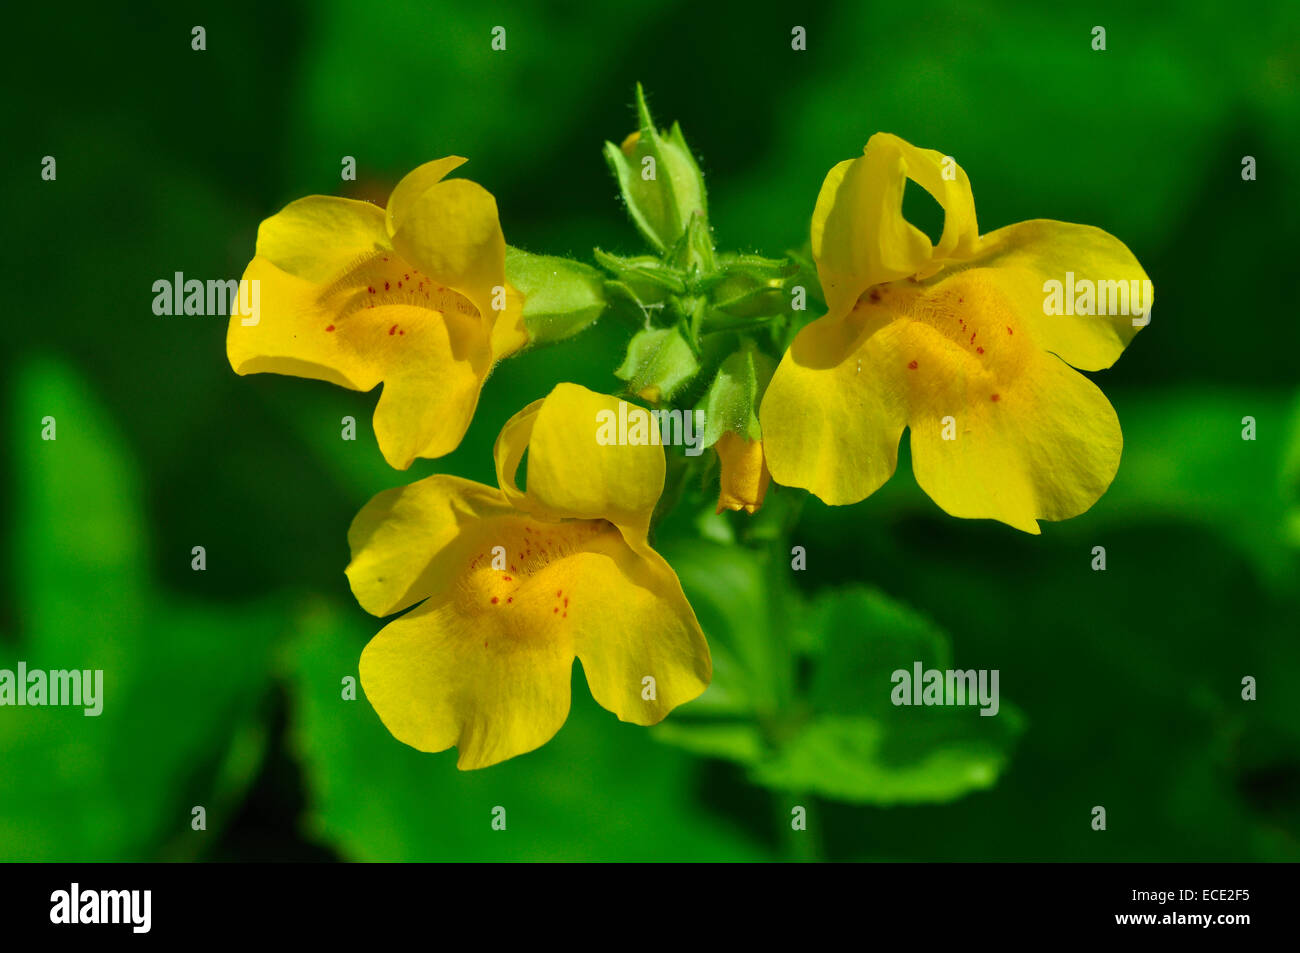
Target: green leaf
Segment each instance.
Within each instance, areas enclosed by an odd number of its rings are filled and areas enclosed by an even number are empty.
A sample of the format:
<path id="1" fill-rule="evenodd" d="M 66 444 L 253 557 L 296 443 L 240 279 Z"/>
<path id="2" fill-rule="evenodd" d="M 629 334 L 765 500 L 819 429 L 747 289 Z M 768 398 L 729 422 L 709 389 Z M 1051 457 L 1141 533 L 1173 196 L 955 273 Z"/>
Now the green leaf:
<path id="1" fill-rule="evenodd" d="M 0 859 L 30 861 L 105 861 L 192 857 L 205 853 L 229 818 L 260 763 L 266 735 L 260 728 L 261 700 L 269 686 L 271 652 L 282 623 L 272 610 L 180 602 L 156 590 L 147 570 L 140 483 L 99 404 L 66 366 L 43 362 L 29 366 L 19 376 L 10 437 L 16 479 L 15 576 L 13 594 L 22 638 L 0 644 L 0 668 L 13 671 L 22 660 L 30 670 L 102 670 L 102 714 L 87 717 L 84 707 L 6 707 L 0 720 L 0 762 L 23 769 L 0 771 Z M 193 831 L 190 825 L 192 805 L 206 807 L 208 830 Z M 54 417 L 56 440 L 41 440 L 41 420 Z M 191 560 L 188 551 L 169 558 Z"/>
<path id="2" fill-rule="evenodd" d="M 1295 547 L 1300 547 L 1300 397 L 1294 402 L 1291 410 L 1281 475 L 1283 493 L 1288 505 L 1284 529 L 1288 542 Z"/>
<path id="3" fill-rule="evenodd" d="M 642 399 L 655 403 L 670 402 L 677 392 L 694 378 L 700 369 L 699 359 L 677 327 L 665 328 L 652 328 L 640 331 L 631 339 L 624 362 L 615 372 L 618 377 L 628 383 L 628 390 Z"/>
<path id="4" fill-rule="evenodd" d="M 779 675 L 773 644 L 764 567 L 756 554 L 742 547 L 689 538 L 662 541 L 657 546 L 677 574 L 709 644 L 713 662 L 714 677 L 705 694 L 672 716 L 672 723 L 697 717 L 752 716 L 757 712 L 773 709 L 777 704 Z"/>
<path id="5" fill-rule="evenodd" d="M 854 587 L 825 594 L 800 610 L 797 603 L 786 611 L 800 626 L 789 645 L 806 648 L 813 671 L 805 698 L 783 703 L 780 634 L 771 622 L 775 602 L 792 597 L 775 591 L 754 555 L 736 547 L 698 544 L 664 547 L 696 611 L 715 656 L 715 680 L 703 697 L 656 730 L 657 739 L 694 752 L 746 765 L 754 782 L 789 792 L 805 792 L 854 803 L 882 805 L 947 801 L 992 785 L 1006 765 L 1024 719 L 1014 707 L 999 697 L 997 715 L 980 715 L 980 706 L 893 705 L 894 671 L 912 672 L 914 663 L 943 671 L 953 667 L 948 639 L 935 625 L 875 590 Z"/>
<path id="6" fill-rule="evenodd" d="M 605 311 L 604 277 L 595 269 L 582 263 L 559 257 L 535 255 L 508 246 L 506 256 L 506 279 L 524 294 L 523 316 L 531 344 L 553 343 L 574 336 L 592 325 Z"/>
<path id="7" fill-rule="evenodd" d="M 940 721 L 939 725 L 887 725 L 877 720 L 826 715 L 816 718 L 772 758 L 757 765 L 753 776 L 761 783 L 778 789 L 810 792 L 841 801 L 879 805 L 946 802 L 976 790 L 991 788 L 1007 763 L 1010 740 L 1018 729 L 1004 722 L 981 735 L 953 717 L 936 717 L 937 709 L 916 709 L 922 721 Z"/>
<path id="8" fill-rule="evenodd" d="M 895 671 L 911 673 L 916 662 L 926 671 L 954 669 L 948 638 L 933 623 L 874 589 L 853 586 L 820 596 L 806 616 L 817 661 L 809 694 L 813 717 L 756 774 L 763 783 L 792 790 L 804 789 L 852 802 L 882 804 L 945 801 L 994 784 L 1023 725 L 1020 713 L 999 697 L 996 714 L 984 715 L 976 698 L 966 705 L 922 706 L 894 704 Z"/>

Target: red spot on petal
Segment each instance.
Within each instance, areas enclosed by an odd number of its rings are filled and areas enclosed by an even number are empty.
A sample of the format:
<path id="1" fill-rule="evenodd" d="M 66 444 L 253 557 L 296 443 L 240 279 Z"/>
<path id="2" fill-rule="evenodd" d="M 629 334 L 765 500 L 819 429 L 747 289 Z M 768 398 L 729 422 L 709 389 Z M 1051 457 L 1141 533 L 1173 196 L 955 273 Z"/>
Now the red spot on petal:
<path id="1" fill-rule="evenodd" d="M 908 364 L 908 368 L 914 370 L 918 368 L 918 363 L 915 359 Z"/>
<path id="2" fill-rule="evenodd" d="M 562 590 L 557 590 L 556 595 L 557 598 L 561 597 L 562 593 Z"/>
<path id="3" fill-rule="evenodd" d="M 326 327 L 325 331 L 328 332 L 332 332 L 336 329 L 334 325 L 330 325 Z"/>
<path id="4" fill-rule="evenodd" d="M 491 603 L 493 604 L 497 604 L 499 600 L 499 598 L 495 596 L 491 598 Z"/>
<path id="5" fill-rule="evenodd" d="M 1000 400 L 1000 395 L 998 394 L 992 394 L 991 397 L 992 402 L 996 402 Z"/>
<path id="6" fill-rule="evenodd" d="M 982 354 L 984 353 L 984 349 L 982 346 L 978 346 L 980 347 L 977 347 L 977 353 Z"/>
<path id="7" fill-rule="evenodd" d="M 554 607 L 556 608 L 553 608 L 553 613 L 557 613 L 559 612 L 559 608 L 558 607 Z"/>
<path id="8" fill-rule="evenodd" d="M 1008 326 L 1007 331 L 1008 335 L 1012 335 L 1014 333 L 1013 332 L 1012 328 Z"/>
<path id="9" fill-rule="evenodd" d="M 567 607 L 569 603 L 569 599 L 566 597 L 564 600 L 564 605 L 567 609 Z"/>
<path id="10" fill-rule="evenodd" d="M 375 289 L 373 286 L 369 286 L 368 289 L 368 293 L 373 294 L 371 295 L 375 294 Z"/>
<path id="11" fill-rule="evenodd" d="M 386 280 L 385 285 L 385 290 L 390 290 L 390 284 Z"/>
<path id="12" fill-rule="evenodd" d="M 388 332 L 390 336 L 394 334 L 397 330 L 397 326 L 395 325 L 391 327 L 389 332 Z"/>
<path id="13" fill-rule="evenodd" d="M 399 289 L 400 288 L 402 287 L 402 281 L 399 280 L 397 283 Z"/>

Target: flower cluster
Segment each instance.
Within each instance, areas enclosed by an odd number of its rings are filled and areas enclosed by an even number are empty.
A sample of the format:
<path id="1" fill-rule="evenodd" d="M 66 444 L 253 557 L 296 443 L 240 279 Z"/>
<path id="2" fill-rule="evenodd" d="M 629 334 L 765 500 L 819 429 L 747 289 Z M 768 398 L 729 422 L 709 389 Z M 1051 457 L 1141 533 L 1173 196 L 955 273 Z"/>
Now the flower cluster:
<path id="1" fill-rule="evenodd" d="M 969 179 L 952 158 L 883 133 L 872 136 L 861 156 L 831 168 L 813 211 L 809 261 L 719 253 L 713 244 L 703 179 L 679 128 L 657 131 L 638 90 L 639 130 L 605 151 L 634 221 L 654 253 L 629 259 L 595 251 L 602 269 L 507 248 L 494 199 L 481 185 L 447 176 L 465 161 L 453 156 L 421 165 L 400 181 L 385 206 L 325 196 L 304 197 L 262 223 L 245 278 L 262 282 L 262 319 L 252 326 L 232 317 L 226 347 L 236 373 L 269 372 L 323 380 L 362 391 L 383 384 L 373 421 L 383 458 L 396 469 L 455 450 L 470 426 L 484 381 L 498 363 L 523 349 L 569 339 L 607 312 L 629 315 L 636 330 L 617 374 L 630 398 L 704 419 L 702 446 L 713 448 L 718 511 L 756 512 L 772 485 L 806 489 L 831 506 L 860 502 L 891 477 L 905 427 L 919 486 L 951 516 L 994 519 L 1027 532 L 1086 511 L 1117 473 L 1122 441 L 1117 415 L 1099 389 L 1079 372 L 1109 368 L 1143 324 L 1126 314 L 1048 313 L 1042 293 L 1068 274 L 1125 286 L 1148 278 L 1123 243 L 1096 228 L 1037 219 L 979 235 Z M 595 421 L 627 409 L 618 398 L 560 382 L 506 423 L 495 445 L 496 488 L 442 474 L 377 494 L 351 524 L 348 577 L 358 603 L 377 617 L 412 610 L 385 625 L 360 656 L 361 681 L 368 698 L 394 737 L 425 752 L 457 747 L 460 768 L 484 767 L 541 746 L 567 718 L 572 663 L 579 658 L 594 699 L 624 721 L 648 726 L 702 693 L 712 677 L 709 646 L 672 568 L 651 546 L 653 524 L 665 494 L 666 440 L 600 441 Z M 903 217 L 903 193 L 909 180 L 933 196 L 946 216 L 937 243 Z M 815 283 L 825 312 L 806 322 L 806 297 Z"/>

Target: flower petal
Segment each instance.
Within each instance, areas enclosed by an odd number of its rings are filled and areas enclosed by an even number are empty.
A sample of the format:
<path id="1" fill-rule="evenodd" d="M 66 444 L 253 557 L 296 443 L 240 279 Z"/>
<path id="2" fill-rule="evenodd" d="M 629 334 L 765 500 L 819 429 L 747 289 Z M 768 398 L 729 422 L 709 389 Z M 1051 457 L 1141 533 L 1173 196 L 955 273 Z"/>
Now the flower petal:
<path id="1" fill-rule="evenodd" d="M 440 182 L 449 174 L 468 160 L 458 156 L 450 156 L 422 164 L 402 178 L 394 188 L 389 198 L 386 209 L 386 230 L 389 237 L 397 231 L 418 199 L 430 188 Z"/>
<path id="2" fill-rule="evenodd" d="M 835 165 L 824 182 L 814 212 L 811 231 L 812 249 L 830 316 L 837 318 L 848 313 L 862 293 L 873 285 L 913 275 L 931 273 L 948 260 L 969 257 L 979 245 L 978 229 L 969 181 L 964 171 L 939 152 L 918 148 L 893 135 L 879 132 L 868 141 L 862 157 Z M 925 188 L 945 211 L 945 225 L 938 245 L 933 247 L 924 233 L 907 222 L 902 213 L 903 192 L 908 178 Z"/>
<path id="3" fill-rule="evenodd" d="M 537 414 L 545 399 L 539 399 L 531 403 L 511 417 L 503 427 L 494 445 L 494 459 L 498 484 L 502 491 L 513 506 L 524 512 L 529 508 L 525 493 L 518 489 L 516 481 L 517 471 L 528 448 Z"/>
<path id="4" fill-rule="evenodd" d="M 778 484 L 805 488 L 832 506 L 857 502 L 877 490 L 896 469 L 898 445 L 908 414 L 906 369 L 898 360 L 903 326 L 882 309 L 876 309 L 865 325 L 856 312 L 847 320 L 819 319 L 800 331 L 772 377 L 759 411 L 763 445 L 771 476 Z"/>
<path id="5" fill-rule="evenodd" d="M 406 470 L 416 457 L 437 458 L 455 450 L 470 425 L 483 383 L 491 368 L 490 347 L 479 320 L 450 312 L 438 320 L 422 321 L 410 327 L 396 346 L 406 348 L 400 361 L 390 361 L 384 380 L 384 387 L 374 415 L 375 434 L 387 462 L 396 469 Z"/>
<path id="6" fill-rule="evenodd" d="M 642 725 L 657 724 L 675 707 L 699 696 L 710 682 L 712 671 L 710 653 L 702 631 L 672 569 L 656 552 L 634 552 L 625 541 L 608 535 L 595 538 L 585 551 L 568 559 L 564 568 L 573 578 L 566 588 L 566 610 L 573 628 L 574 644 L 594 700 L 624 721 Z"/>
<path id="7" fill-rule="evenodd" d="M 542 746 L 561 728 L 569 711 L 573 647 L 558 621 L 547 632 L 520 625 L 514 619 L 543 616 L 541 588 L 532 593 L 515 597 L 514 613 L 487 611 L 458 597 L 454 590 L 445 591 L 382 629 L 362 652 L 359 668 L 361 684 L 371 704 L 395 738 L 422 751 L 437 752 L 456 745 L 460 769 L 483 768 Z M 530 598 L 539 602 L 528 611 Z"/>
<path id="8" fill-rule="evenodd" d="M 261 257 L 255 257 L 246 268 L 242 279 L 259 283 L 259 311 L 255 325 L 244 325 L 244 315 L 232 314 L 227 335 L 227 355 L 236 374 L 272 373 L 325 381 L 355 390 L 366 391 L 378 385 L 384 370 L 376 356 L 356 350 L 345 335 L 336 333 L 338 316 L 334 307 L 320 301 L 320 284 L 291 274 Z"/>
<path id="9" fill-rule="evenodd" d="M 971 400 L 952 412 L 956 439 L 945 440 L 939 414 L 943 406 L 932 400 L 929 414 L 917 407 L 911 422 L 911 445 L 914 473 L 919 484 L 942 509 L 956 517 L 996 519 L 1029 533 L 1040 533 L 1036 520 L 1063 520 L 1084 512 L 1103 494 L 1117 473 L 1123 438 L 1115 411 L 1096 385 L 1053 356 L 1044 354 L 984 400 Z"/>
<path id="10" fill-rule="evenodd" d="M 645 539 L 653 511 L 662 492 L 665 475 L 665 461 L 657 427 L 648 411 L 570 383 L 563 383 L 554 388 L 534 413 L 531 407 L 515 417 L 497 440 L 498 479 L 503 487 L 514 487 L 514 470 L 523 454 L 517 446 L 526 432 L 528 459 L 524 499 L 517 504 L 545 518 L 605 519 L 625 530 L 630 542 Z M 652 429 L 655 444 L 599 443 L 601 438 L 611 436 L 619 440 L 618 420 L 632 420 L 637 413 L 645 415 L 647 440 Z M 601 420 L 614 420 L 613 431 L 606 430 Z M 626 436 L 635 436 L 631 425 Z"/>
<path id="11" fill-rule="evenodd" d="M 469 299 L 486 320 L 495 321 L 494 288 L 505 288 L 504 268 L 505 242 L 499 221 L 496 200 L 481 186 L 464 178 L 439 182 L 423 190 L 398 217 L 399 226 L 392 236 L 393 246 L 400 255 L 418 268 Z"/>
<path id="12" fill-rule="evenodd" d="M 357 601 L 371 614 L 385 616 L 404 609 L 431 595 L 449 574 L 461 572 L 470 560 L 463 547 L 452 546 L 459 540 L 463 541 L 471 528 L 477 534 L 487 521 L 516 515 L 499 491 L 475 482 L 448 475 L 435 475 L 408 485 L 379 493 L 362 508 L 349 527 L 348 540 L 352 558 L 346 573 Z"/>
<path id="13" fill-rule="evenodd" d="M 332 334 L 338 319 L 339 297 L 328 293 L 336 282 L 361 262 L 389 252 L 382 210 L 369 203 L 324 196 L 310 196 L 293 202 L 260 224 L 255 256 L 245 271 L 243 280 L 259 282 L 257 323 L 246 324 L 247 316 L 232 314 L 227 335 L 227 352 L 232 367 L 239 375 L 266 372 L 323 380 L 353 389 L 370 390 L 382 379 L 382 365 L 371 356 L 354 350 L 343 337 Z"/>
<path id="14" fill-rule="evenodd" d="M 1045 220 L 1033 220 L 1005 227 L 985 236 L 980 254 L 970 264 L 998 269 L 1005 276 L 1001 283 L 1016 295 L 1017 307 L 1040 345 L 1081 370 L 1100 370 L 1112 365 L 1145 322 L 1142 317 L 1134 327 L 1134 312 L 1140 309 L 1129 293 L 1136 288 L 1150 314 L 1151 286 L 1147 275 L 1131 251 L 1119 239 L 1096 227 Z M 1085 279 L 1098 289 L 1098 300 L 1105 300 L 1107 310 L 1124 310 L 1128 313 L 1083 315 L 1044 313 L 1045 283 L 1053 280 L 1065 285 L 1068 273 L 1072 273 L 1076 284 Z M 1116 306 L 1127 302 L 1126 310 Z"/>
<path id="15" fill-rule="evenodd" d="M 292 202 L 278 213 L 263 221 L 259 226 L 255 254 L 291 275 L 313 282 L 330 282 L 361 258 L 379 253 L 391 247 L 384 224 L 384 211 L 372 203 L 330 196 L 312 195 Z"/>

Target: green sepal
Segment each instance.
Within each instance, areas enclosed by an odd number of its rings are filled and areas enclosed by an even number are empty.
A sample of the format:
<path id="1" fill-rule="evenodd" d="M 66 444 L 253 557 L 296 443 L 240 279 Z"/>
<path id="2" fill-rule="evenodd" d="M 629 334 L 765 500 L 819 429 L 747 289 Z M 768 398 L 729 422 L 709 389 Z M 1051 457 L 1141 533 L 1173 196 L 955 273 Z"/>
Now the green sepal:
<path id="1" fill-rule="evenodd" d="M 597 321 L 606 309 L 605 278 L 598 270 L 582 263 L 561 257 L 536 255 L 507 246 L 505 262 L 507 281 L 521 292 L 524 298 L 523 319 L 532 345 L 553 343 L 576 335 Z"/>
<path id="2" fill-rule="evenodd" d="M 649 328 L 636 333 L 629 344 L 625 359 L 614 374 L 627 383 L 629 392 L 652 403 L 668 402 L 699 373 L 700 365 L 697 355 L 677 326 L 666 328 Z"/>
<path id="3" fill-rule="evenodd" d="M 724 359 L 699 406 L 705 413 L 704 447 L 713 446 L 727 431 L 735 432 L 749 441 L 760 439 L 761 433 L 758 417 L 758 408 L 776 366 L 771 358 L 748 344 Z"/>

